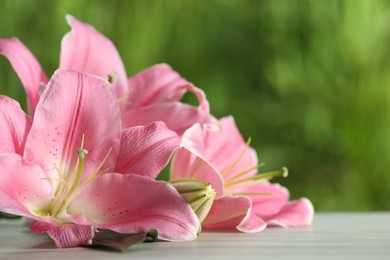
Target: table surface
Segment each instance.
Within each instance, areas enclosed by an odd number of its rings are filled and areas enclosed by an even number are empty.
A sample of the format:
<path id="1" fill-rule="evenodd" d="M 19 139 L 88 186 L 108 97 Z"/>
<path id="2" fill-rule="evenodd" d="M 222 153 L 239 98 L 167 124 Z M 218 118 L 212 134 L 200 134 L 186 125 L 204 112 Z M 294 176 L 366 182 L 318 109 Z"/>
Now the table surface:
<path id="1" fill-rule="evenodd" d="M 191 259 L 236 259 L 240 258 L 247 259 L 376 259 L 390 259 L 390 213 L 316 213 L 312 227 L 286 229 L 280 228 L 269 228 L 262 232 L 256 234 L 204 232 L 194 241 L 188 242 L 165 242 L 147 243 L 136 245 L 127 253 L 108 252 L 85 248 L 57 249 L 51 241 L 44 235 L 36 235 L 31 233 L 17 220 L 8 220 L 0 219 L 0 258 L 13 259 L 83 259 L 87 258 L 102 259 Z"/>

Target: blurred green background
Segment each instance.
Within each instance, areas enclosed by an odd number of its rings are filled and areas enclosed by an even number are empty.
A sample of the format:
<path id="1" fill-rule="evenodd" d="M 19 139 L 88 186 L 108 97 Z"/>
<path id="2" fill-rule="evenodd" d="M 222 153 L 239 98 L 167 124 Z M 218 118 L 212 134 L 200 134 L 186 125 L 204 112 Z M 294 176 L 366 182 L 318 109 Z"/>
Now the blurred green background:
<path id="1" fill-rule="evenodd" d="M 17 36 L 30 48 L 50 76 L 58 65 L 61 37 L 70 30 L 63 16 L 68 13 L 92 25 L 111 39 L 119 50 L 129 76 L 155 63 L 166 62 L 170 64 L 191 82 L 205 90 L 211 105 L 212 113 L 218 117 L 233 114 L 245 138 L 252 137 L 252 144 L 259 152 L 260 160 L 267 163 L 265 170 L 289 166 L 290 178 L 276 180 L 289 188 L 293 199 L 306 195 L 312 200 L 317 210 L 390 210 L 390 175 L 387 167 L 390 160 L 390 1 L 380 0 L 263 0 L 259 1 L 241 0 L 206 0 L 72 1 L 0 0 L 0 38 Z M 0 58 L 0 93 L 8 95 L 24 103 L 24 90 L 6 58 Z"/>

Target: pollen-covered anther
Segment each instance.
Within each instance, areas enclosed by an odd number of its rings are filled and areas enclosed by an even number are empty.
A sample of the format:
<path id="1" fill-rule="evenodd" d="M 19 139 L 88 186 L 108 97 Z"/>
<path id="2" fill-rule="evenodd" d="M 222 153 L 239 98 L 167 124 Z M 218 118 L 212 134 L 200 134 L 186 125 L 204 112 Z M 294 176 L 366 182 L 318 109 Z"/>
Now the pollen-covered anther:
<path id="1" fill-rule="evenodd" d="M 107 76 L 107 78 L 108 82 L 112 84 L 116 81 L 118 80 L 118 76 L 112 73 L 109 73 Z"/>
<path id="2" fill-rule="evenodd" d="M 286 178 L 287 176 L 288 178 L 288 171 L 287 167 L 282 167 L 282 177 Z"/>

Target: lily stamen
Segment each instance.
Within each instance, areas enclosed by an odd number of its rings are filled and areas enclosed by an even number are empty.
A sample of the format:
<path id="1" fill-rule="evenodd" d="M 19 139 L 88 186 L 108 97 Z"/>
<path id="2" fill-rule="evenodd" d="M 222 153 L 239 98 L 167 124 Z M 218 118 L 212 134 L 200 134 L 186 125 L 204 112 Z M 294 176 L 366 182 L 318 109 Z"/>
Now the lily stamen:
<path id="1" fill-rule="evenodd" d="M 65 204 L 68 195 L 72 193 L 79 182 L 81 178 L 82 172 L 84 168 L 84 161 L 85 155 L 84 153 L 81 157 L 80 155 L 79 150 L 81 150 L 84 148 L 77 149 L 77 152 L 79 154 L 79 158 L 78 158 L 75 166 L 68 180 L 64 180 L 66 184 L 61 183 L 59 187 L 58 192 L 55 196 L 49 208 L 49 212 L 51 212 L 52 216 L 56 216 L 61 211 Z M 83 137 L 82 141 L 82 145 L 81 148 L 83 146 Z M 81 159 L 82 163 L 80 165 L 80 160 Z M 80 158 L 82 157 L 84 158 L 82 159 Z"/>
<path id="2" fill-rule="evenodd" d="M 128 91 L 127 91 L 118 98 L 117 97 L 117 101 L 118 103 L 121 108 L 125 108 L 127 106 L 132 104 L 133 103 L 129 101 L 125 102 L 123 101 L 129 97 L 132 91 L 130 90 Z"/>
<path id="3" fill-rule="evenodd" d="M 248 146 L 249 148 L 251 142 L 251 138 L 248 138 L 248 139 L 244 148 L 240 155 L 237 158 L 233 163 L 219 173 L 223 176 L 224 176 L 236 166 L 243 157 L 248 149 Z"/>
<path id="4" fill-rule="evenodd" d="M 66 171 L 62 172 L 60 170 L 55 163 L 50 160 L 52 163 L 54 168 L 57 172 L 61 178 L 46 178 L 44 179 L 57 181 L 59 185 L 58 186 L 48 210 L 48 215 L 55 217 L 60 214 L 63 210 L 75 197 L 79 192 L 98 177 L 107 172 L 110 168 L 100 171 L 104 164 L 107 160 L 111 152 L 112 148 L 110 148 L 106 155 L 96 169 L 88 179 L 81 183 L 84 171 L 85 161 L 88 150 L 84 148 L 84 135 L 83 135 L 80 148 L 76 150 L 78 157 L 73 169 L 73 170 L 66 174 Z"/>
<path id="5" fill-rule="evenodd" d="M 225 180 L 225 182 L 230 182 L 237 179 L 250 172 L 254 170 L 259 169 L 265 165 L 264 161 L 263 163 L 261 163 L 253 167 L 247 168 L 245 168 L 245 169 L 241 171 L 237 174 Z"/>
<path id="6" fill-rule="evenodd" d="M 110 73 L 107 75 L 107 81 L 111 84 L 113 84 L 118 78 L 118 76 L 114 74 Z"/>
<path id="7" fill-rule="evenodd" d="M 270 180 L 274 177 L 287 177 L 288 175 L 288 171 L 286 167 L 283 167 L 281 170 L 277 171 L 273 171 L 265 173 L 258 174 L 253 176 L 236 180 L 232 181 L 229 181 L 225 182 L 225 186 L 224 184 L 225 189 L 232 189 L 233 186 L 235 190 L 239 187 L 236 186 L 243 187 L 256 183 Z"/>
<path id="8" fill-rule="evenodd" d="M 65 173 L 63 172 L 61 172 L 61 171 L 57 165 L 50 157 L 47 153 L 45 153 L 43 154 L 45 158 L 49 161 L 57 173 L 58 173 L 59 177 L 59 178 L 64 179 L 64 177 Z"/>
<path id="9" fill-rule="evenodd" d="M 64 180 L 60 178 L 50 177 L 46 177 L 48 178 L 42 178 L 43 180 L 47 180 L 56 181 L 61 183 L 65 185 L 68 185 L 68 183 Z"/>
<path id="10" fill-rule="evenodd" d="M 68 192 L 68 194 L 72 194 L 72 193 L 76 188 L 79 184 L 80 181 L 83 174 L 84 169 L 85 157 L 88 153 L 88 150 L 84 148 L 84 135 L 82 135 L 81 145 L 80 148 L 76 150 L 77 154 L 78 154 L 78 158 L 72 174 L 71 175 L 69 181 L 69 183 L 73 184 Z"/>
<path id="11" fill-rule="evenodd" d="M 98 175 L 101 168 L 104 164 L 108 158 L 112 150 L 112 148 L 110 148 L 106 155 L 95 171 L 92 175 L 93 176 Z"/>
<path id="12" fill-rule="evenodd" d="M 83 183 L 78 187 L 74 194 L 76 194 L 83 189 L 89 184 L 91 183 L 97 178 L 109 171 L 109 168 L 106 168 L 106 169 L 102 171 L 97 174 L 92 176 Z M 71 197 L 72 198 L 75 196 Z"/>

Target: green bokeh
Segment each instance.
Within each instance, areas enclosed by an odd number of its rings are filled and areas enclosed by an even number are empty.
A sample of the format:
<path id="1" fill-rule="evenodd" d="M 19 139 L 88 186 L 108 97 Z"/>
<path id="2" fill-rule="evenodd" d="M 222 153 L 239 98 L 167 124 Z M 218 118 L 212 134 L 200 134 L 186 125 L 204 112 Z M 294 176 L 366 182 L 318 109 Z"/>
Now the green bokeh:
<path id="1" fill-rule="evenodd" d="M 260 154 L 260 160 L 267 163 L 266 170 L 288 166 L 291 175 L 287 179 L 277 180 L 290 189 L 292 198 L 306 196 L 312 200 L 317 210 L 390 210 L 390 174 L 386 164 L 390 161 L 390 94 L 390 2 L 383 0 L 258 0 L 201 0 L 75 1 L 0 0 L 0 38 L 17 36 L 30 48 L 49 75 L 57 68 L 61 38 L 69 29 L 63 16 L 68 13 L 92 25 L 113 40 L 119 50 L 129 76 L 155 63 L 168 62 L 186 78 L 206 91 L 212 111 L 218 117 L 233 115 L 245 138 L 252 137 L 252 144 Z M 17 77 L 6 59 L 0 57 L 0 92 L 25 103 L 25 94 Z"/>

